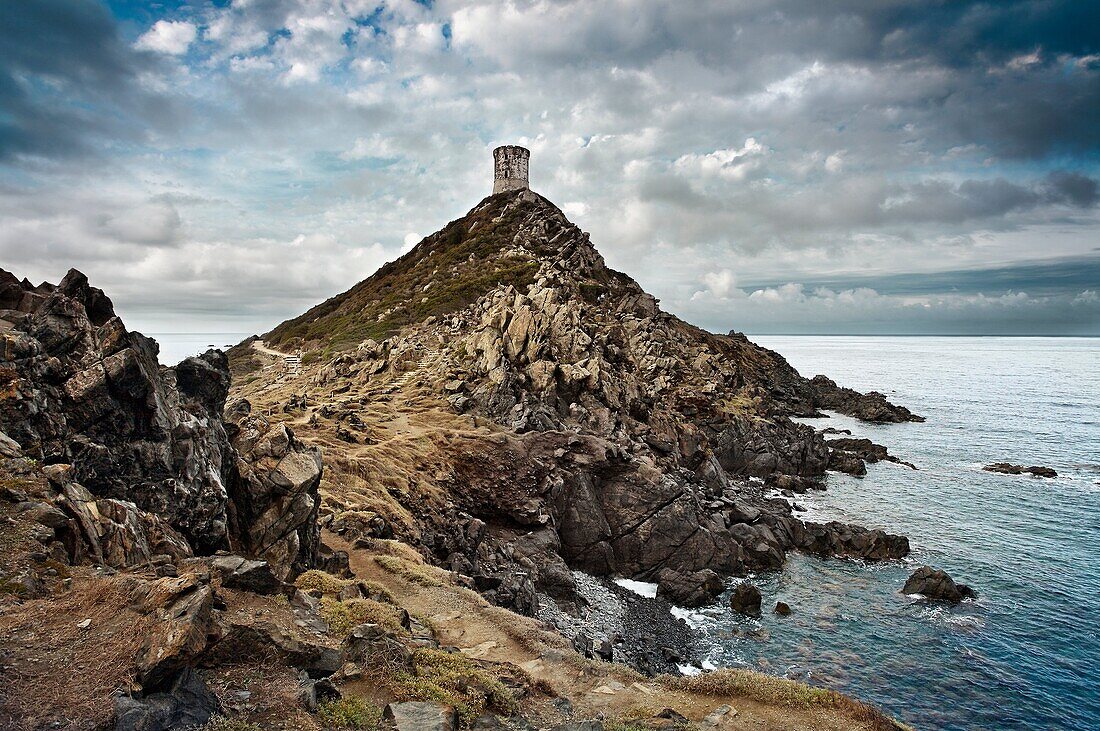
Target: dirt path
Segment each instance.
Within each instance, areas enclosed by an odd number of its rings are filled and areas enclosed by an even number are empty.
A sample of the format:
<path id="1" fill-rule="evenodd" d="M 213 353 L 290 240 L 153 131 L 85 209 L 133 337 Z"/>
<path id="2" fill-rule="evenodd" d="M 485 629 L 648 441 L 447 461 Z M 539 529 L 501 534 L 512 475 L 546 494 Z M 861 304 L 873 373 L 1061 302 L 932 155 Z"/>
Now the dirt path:
<path id="1" fill-rule="evenodd" d="M 290 354 L 275 350 L 266 346 L 262 340 L 252 340 L 251 347 L 256 351 L 278 358 L 284 358 L 292 356 Z"/>

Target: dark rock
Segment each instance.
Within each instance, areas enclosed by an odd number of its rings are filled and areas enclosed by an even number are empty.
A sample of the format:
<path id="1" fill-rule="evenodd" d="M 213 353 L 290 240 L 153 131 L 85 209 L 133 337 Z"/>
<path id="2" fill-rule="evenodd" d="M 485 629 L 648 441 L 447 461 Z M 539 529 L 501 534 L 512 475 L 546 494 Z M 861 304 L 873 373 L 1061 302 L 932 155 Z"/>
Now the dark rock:
<path id="1" fill-rule="evenodd" d="M 759 590 L 753 585 L 747 582 L 742 582 L 736 586 L 730 597 L 730 605 L 733 610 L 741 614 L 748 616 L 757 617 L 761 616 L 761 606 L 762 598 Z"/>
<path id="2" fill-rule="evenodd" d="M 317 711 L 319 704 L 326 701 L 337 700 L 341 699 L 341 693 L 328 678 L 314 679 L 310 678 L 308 674 L 303 671 L 300 677 L 298 699 L 300 705 L 306 710 L 312 713 Z"/>
<path id="3" fill-rule="evenodd" d="M 840 387 L 832 380 L 822 375 L 817 375 L 808 382 L 814 404 L 819 408 L 831 409 L 862 420 L 875 423 L 923 422 L 924 418 L 913 413 L 907 408 L 891 404 L 883 394 L 874 391 L 862 394 L 851 389 Z"/>
<path id="4" fill-rule="evenodd" d="M 215 558 L 212 562 L 212 567 L 222 575 L 222 586 L 229 588 L 237 588 L 259 594 L 268 595 L 276 593 L 282 585 L 272 572 L 267 562 L 248 559 L 239 556 L 232 555 Z"/>
<path id="5" fill-rule="evenodd" d="M 774 609 L 774 613 L 781 616 L 789 616 L 792 612 L 791 607 L 786 603 L 782 601 L 777 601 Z"/>
<path id="6" fill-rule="evenodd" d="M 293 634 L 270 622 L 260 621 L 249 624 L 232 622 L 222 629 L 222 636 L 202 658 L 202 664 L 212 666 L 244 662 L 276 660 L 288 666 L 304 670 L 313 678 L 328 677 L 340 669 L 344 662 L 343 649 L 330 647 L 303 633 Z"/>
<path id="7" fill-rule="evenodd" d="M 902 590 L 903 594 L 919 594 L 931 600 L 956 604 L 967 598 L 976 598 L 977 594 L 972 588 L 964 584 L 956 583 L 946 572 L 927 566 L 920 566 L 907 580 Z"/>
<path id="8" fill-rule="evenodd" d="M 1057 473 L 1054 469 L 1043 466 L 1027 466 L 1002 462 L 985 465 L 982 470 L 991 472 L 1014 475 L 1029 474 L 1038 477 L 1053 478 L 1057 477 Z"/>
<path id="9" fill-rule="evenodd" d="M 688 574 L 669 569 L 665 569 L 659 574 L 657 594 L 672 603 L 684 607 L 697 607 L 713 603 L 723 591 L 723 582 L 716 572 L 706 569 Z"/>
<path id="10" fill-rule="evenodd" d="M 115 731 L 170 731 L 175 729 L 196 728 L 207 723 L 213 715 L 220 711 L 220 705 L 217 698 L 206 686 L 200 673 L 190 668 L 184 668 L 163 690 L 134 697 L 123 695 L 115 696 Z"/>

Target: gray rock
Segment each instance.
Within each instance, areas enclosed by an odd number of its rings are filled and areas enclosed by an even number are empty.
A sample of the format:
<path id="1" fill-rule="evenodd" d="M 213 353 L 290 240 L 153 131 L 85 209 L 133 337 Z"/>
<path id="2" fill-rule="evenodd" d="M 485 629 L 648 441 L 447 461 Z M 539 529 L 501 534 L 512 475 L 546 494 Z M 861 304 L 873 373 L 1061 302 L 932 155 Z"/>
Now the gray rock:
<path id="1" fill-rule="evenodd" d="M 452 707 L 429 702 L 400 702 L 388 704 L 384 710 L 383 716 L 385 725 L 395 731 L 453 731 L 456 727 L 456 715 Z"/>
<path id="2" fill-rule="evenodd" d="M 280 588 L 282 584 L 274 574 L 266 561 L 253 560 L 235 555 L 216 557 L 212 562 L 212 568 L 219 572 L 222 578 L 222 585 L 227 588 L 237 588 L 259 594 L 268 595 L 276 593 Z"/>

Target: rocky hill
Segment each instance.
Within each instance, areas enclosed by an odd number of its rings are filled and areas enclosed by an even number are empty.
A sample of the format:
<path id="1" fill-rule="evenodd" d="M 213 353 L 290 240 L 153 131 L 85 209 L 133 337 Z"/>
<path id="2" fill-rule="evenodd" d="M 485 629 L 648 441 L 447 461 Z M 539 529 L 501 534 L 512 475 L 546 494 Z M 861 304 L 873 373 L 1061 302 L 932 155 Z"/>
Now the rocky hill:
<path id="1" fill-rule="evenodd" d="M 679 602 L 722 591 L 715 578 L 780 567 L 789 551 L 877 560 L 899 558 L 909 552 L 906 538 L 853 525 L 805 523 L 795 515 L 791 495 L 821 488 L 830 468 L 862 475 L 865 460 L 888 454 L 879 445 L 828 442 L 811 427 L 791 420 L 830 409 L 873 421 L 921 420 L 877 393 L 859 394 L 822 377 L 804 379 L 780 356 L 737 334 L 710 334 L 668 314 L 628 276 L 610 269 L 585 234 L 549 201 L 527 189 L 494 195 L 355 287 L 262 336 L 268 347 L 304 350 L 307 366 L 301 375 L 275 380 L 254 374 L 243 379 L 238 394 L 286 414 L 306 440 L 323 446 L 332 458 L 326 473 L 324 524 L 352 539 L 395 536 L 418 547 L 430 561 L 465 574 L 492 601 L 530 615 L 575 616 L 586 603 L 572 570 L 658 582 L 662 595 Z M 656 671 L 671 666 L 656 648 L 621 648 L 622 658 Z M 243 374 L 258 362 L 250 342 L 230 353 Z"/>
<path id="2" fill-rule="evenodd" d="M 563 637 L 553 626 L 489 605 L 481 595 L 528 613 L 565 606 L 556 626 L 563 629 L 595 595 L 564 562 L 599 572 L 652 573 L 657 565 L 638 537 L 647 531 L 658 548 L 678 529 L 686 549 L 727 556 L 733 571 L 773 548 L 738 545 L 746 530 L 764 536 L 786 513 L 757 511 L 739 477 L 718 492 L 670 450 L 585 425 L 590 417 L 561 403 L 553 423 L 514 407 L 543 404 L 517 375 L 497 379 L 470 338 L 479 331 L 453 322 L 455 351 L 444 347 L 432 316 L 293 375 L 264 366 L 272 355 L 249 342 L 237 350 L 236 370 L 259 369 L 231 389 L 226 355 L 214 350 L 166 369 L 157 363 L 157 343 L 124 327 L 107 296 L 73 270 L 58 284 L 35 285 L 0 270 L 0 727 L 14 730 L 217 731 L 465 728 L 626 729 L 892 729 L 898 726 L 873 709 L 836 693 L 742 670 L 722 670 L 695 678 L 643 676 L 624 666 L 584 657 L 619 657 L 651 672 L 672 659 L 640 641 L 667 602 L 617 599 L 604 589 L 597 614 L 635 626 L 631 638 Z M 904 540 L 847 527 L 812 528 L 791 522 L 805 549 L 887 556 L 899 552 Z M 480 323 L 492 309 L 519 296 L 510 286 L 496 285 L 453 316 Z M 698 591 L 689 575 L 661 586 Z M 594 534 L 589 531 L 593 509 L 603 516 Z M 743 528 L 722 527 L 735 513 Z M 619 527 L 633 512 L 637 525 Z"/>

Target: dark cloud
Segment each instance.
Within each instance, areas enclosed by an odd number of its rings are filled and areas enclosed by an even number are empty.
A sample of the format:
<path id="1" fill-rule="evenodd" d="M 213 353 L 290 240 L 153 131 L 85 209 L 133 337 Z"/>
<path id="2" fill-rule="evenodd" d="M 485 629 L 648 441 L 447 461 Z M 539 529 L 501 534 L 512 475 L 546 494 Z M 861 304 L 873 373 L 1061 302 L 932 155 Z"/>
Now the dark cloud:
<path id="1" fill-rule="evenodd" d="M 931 327 L 944 319 L 1057 321 L 1098 329 L 1088 266 L 1063 270 L 1092 250 L 1100 227 L 1100 6 L 1072 0 L 944 1 L 662 0 L 630 5 L 585 2 L 285 0 L 150 3 L 88 0 L 28 0 L 0 5 L 0 264 L 36 278 L 55 278 L 76 264 L 113 292 L 123 312 L 208 323 L 243 316 L 258 330 L 352 284 L 420 237 L 463 213 L 487 191 L 490 148 L 503 141 L 531 146 L 533 184 L 577 218 L 612 263 L 703 324 L 753 330 L 844 311 L 848 328 L 878 313 Z"/>

